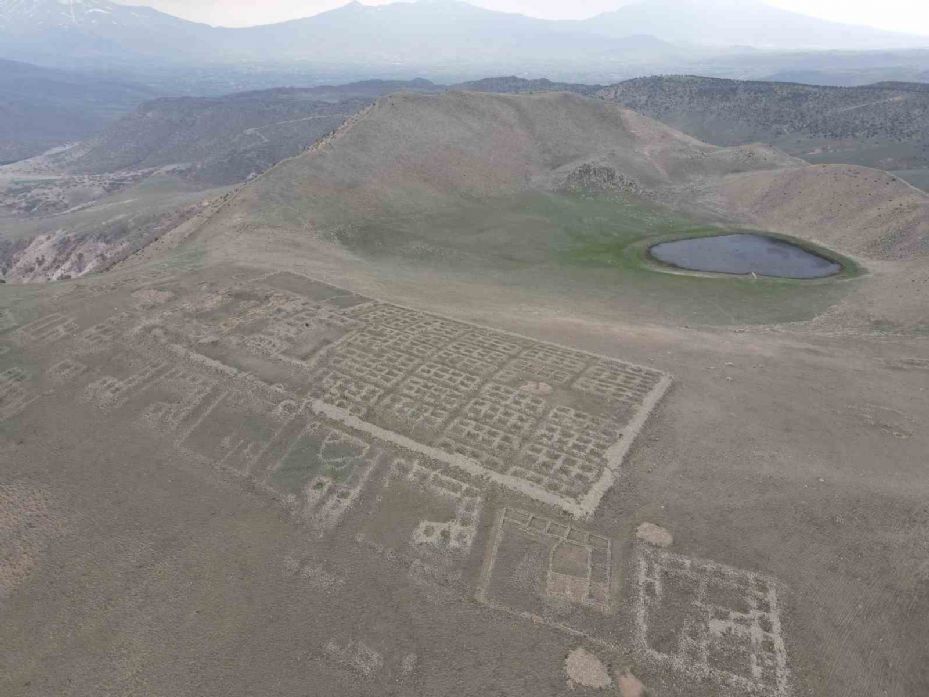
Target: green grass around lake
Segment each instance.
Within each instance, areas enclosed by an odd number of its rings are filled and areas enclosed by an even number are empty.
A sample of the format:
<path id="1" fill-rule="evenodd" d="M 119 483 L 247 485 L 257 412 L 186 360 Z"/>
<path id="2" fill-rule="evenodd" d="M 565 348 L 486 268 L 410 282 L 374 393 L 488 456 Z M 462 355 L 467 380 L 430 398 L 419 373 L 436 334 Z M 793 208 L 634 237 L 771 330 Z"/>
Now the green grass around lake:
<path id="1" fill-rule="evenodd" d="M 469 203 L 446 211 L 419 216 L 346 224 L 330 231 L 330 236 L 365 257 L 386 257 L 439 270 L 488 275 L 503 283 L 569 294 L 580 294 L 616 305 L 618 313 L 668 321 L 718 325 L 801 321 L 815 317 L 843 297 L 862 272 L 848 259 L 806 243 L 800 245 L 835 259 L 847 267 L 842 273 L 829 279 L 803 280 L 669 273 L 647 255 L 651 245 L 662 241 L 737 231 L 697 222 L 641 201 L 623 198 L 531 193 L 523 195 Z"/>

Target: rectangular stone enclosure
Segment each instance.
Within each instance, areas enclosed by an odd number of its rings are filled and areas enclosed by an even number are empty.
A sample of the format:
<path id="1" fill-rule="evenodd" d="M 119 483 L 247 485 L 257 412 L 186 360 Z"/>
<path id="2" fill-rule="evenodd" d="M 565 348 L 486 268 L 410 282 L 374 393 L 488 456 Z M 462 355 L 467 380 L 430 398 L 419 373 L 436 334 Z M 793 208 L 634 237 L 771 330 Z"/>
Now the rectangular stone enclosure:
<path id="1" fill-rule="evenodd" d="M 611 486 L 634 439 L 671 382 L 659 371 L 375 300 L 296 274 L 278 271 L 255 278 L 203 284 L 159 308 L 127 310 L 85 329 L 70 317 L 56 312 L 17 329 L 13 338 L 30 346 L 47 345 L 73 335 L 82 361 L 56 364 L 55 379 L 64 382 L 84 375 L 88 361 L 101 363 L 100 370 L 91 370 L 81 397 L 102 408 L 136 414 L 150 425 L 179 434 L 178 445 L 247 476 L 264 477 L 265 461 L 291 430 L 288 425 L 298 412 L 340 427 L 373 445 L 379 442 L 557 508 L 577 518 L 589 518 Z M 26 400 L 21 380 L 0 375 L 0 390 L 6 390 L 1 416 Z"/>
<path id="2" fill-rule="evenodd" d="M 315 376 L 311 383 L 312 409 L 321 415 L 491 481 L 580 518 L 590 517 L 612 484 L 635 437 L 670 384 L 670 378 L 659 371 L 372 300 L 336 312 L 346 333 L 314 357 Z"/>

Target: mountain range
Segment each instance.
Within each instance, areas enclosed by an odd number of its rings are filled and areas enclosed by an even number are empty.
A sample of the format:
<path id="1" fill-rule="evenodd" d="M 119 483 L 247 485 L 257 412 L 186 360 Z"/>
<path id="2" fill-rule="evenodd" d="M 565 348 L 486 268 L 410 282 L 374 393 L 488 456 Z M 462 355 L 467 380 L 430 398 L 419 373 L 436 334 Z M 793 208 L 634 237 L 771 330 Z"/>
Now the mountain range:
<path id="1" fill-rule="evenodd" d="M 12 61 L 0 60 L 0 164 L 28 157 L 63 143 L 84 138 L 98 131 L 110 122 L 135 108 L 140 102 L 156 95 L 152 90 L 144 86 L 121 81 L 105 80 L 71 71 L 49 69 Z"/>
<path id="2" fill-rule="evenodd" d="M 449 0 L 370 7 L 354 2 L 338 9 L 300 20 L 241 29 L 219 28 L 185 21 L 149 8 L 121 6 L 106 0 L 0 0 L 0 56 L 51 64 L 76 61 L 81 64 L 158 62 L 201 63 L 257 62 L 262 63 L 313 62 L 321 64 L 356 65 L 383 64 L 440 65 L 451 63 L 508 65 L 545 64 L 566 61 L 571 64 L 599 61 L 630 63 L 668 59 L 677 55 L 678 49 L 653 37 L 617 38 L 593 34 L 578 23 L 555 22 L 481 9 L 463 2 Z"/>
<path id="3" fill-rule="evenodd" d="M 553 21 L 482 9 L 457 0 L 435 0 L 367 7 L 357 2 L 307 18 L 270 25 L 231 29 L 189 22 L 146 7 L 124 6 L 105 0 L 0 0 L 0 57 L 51 65 L 101 65 L 164 62 L 208 64 L 311 62 L 318 65 L 490 66 L 517 69 L 538 68 L 551 65 L 617 67 L 646 64 L 657 68 L 735 46 L 782 50 L 803 49 L 866 49 L 929 46 L 929 37 L 912 36 L 833 23 L 778 9 L 757 0 L 643 0 L 585 21 Z"/>
<path id="4" fill-rule="evenodd" d="M 742 81 L 690 76 L 656 76 L 629 80 L 598 90 L 597 96 L 614 101 L 704 141 L 725 146 L 756 142 L 768 143 L 810 162 L 823 163 L 850 163 L 897 171 L 919 171 L 919 182 L 929 180 L 929 85 L 891 82 L 855 87 L 816 86 L 778 82 Z"/>
<path id="5" fill-rule="evenodd" d="M 448 87 L 421 80 L 405 82 L 371 80 L 353 84 L 307 88 L 283 88 L 213 97 L 160 98 L 148 101 L 98 134 L 73 146 L 0 169 L 0 205 L 7 241 L 0 246 L 0 273 L 17 280 L 45 280 L 102 269 L 113 260 L 144 245 L 191 213 L 198 199 L 216 197 L 268 171 L 276 164 L 314 149 L 364 116 L 376 98 L 395 93 L 460 95 L 442 104 L 492 104 L 486 97 L 463 98 L 480 93 L 536 95 L 572 92 L 595 103 L 610 102 L 653 118 L 714 146 L 747 148 L 747 164 L 754 160 L 759 141 L 782 149 L 784 162 L 853 165 L 889 170 L 888 184 L 908 190 L 900 179 L 929 191 L 929 85 L 898 83 L 846 88 L 677 76 L 639 78 L 604 87 L 507 76 L 475 81 Z M 54 250 L 50 263 L 34 265 L 35 250 Z M 491 138 L 498 124 L 480 130 Z M 440 102 L 421 99 L 421 107 Z M 462 150 L 462 163 L 471 157 Z"/>
<path id="6" fill-rule="evenodd" d="M 799 49 L 826 50 L 848 49 L 861 50 L 925 46 L 929 45 L 929 36 L 911 36 L 824 20 L 774 7 L 761 0 L 640 0 L 582 22 L 582 26 L 591 33 L 617 37 L 633 33 L 650 35 L 674 43 L 721 47 L 744 46 L 758 49 L 789 50 Z"/>
<path id="7" fill-rule="evenodd" d="M 116 121 L 100 134 L 57 158 L 68 173 L 101 175 L 109 173 L 170 167 L 203 188 L 237 184 L 264 171 L 281 160 L 298 154 L 341 125 L 345 120 L 368 106 L 378 97 L 398 91 L 440 91 L 441 87 L 425 80 L 402 82 L 372 80 L 348 85 L 307 88 L 282 88 L 214 97 L 159 98 L 142 104 L 136 111 Z"/>

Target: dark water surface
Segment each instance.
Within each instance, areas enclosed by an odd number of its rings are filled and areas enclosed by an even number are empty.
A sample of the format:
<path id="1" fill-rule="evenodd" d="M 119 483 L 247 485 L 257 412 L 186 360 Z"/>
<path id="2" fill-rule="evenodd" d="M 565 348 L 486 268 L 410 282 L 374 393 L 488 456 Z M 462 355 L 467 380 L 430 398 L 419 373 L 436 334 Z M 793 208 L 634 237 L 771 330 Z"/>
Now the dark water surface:
<path id="1" fill-rule="evenodd" d="M 761 235 L 742 233 L 681 240 L 658 244 L 650 248 L 650 254 L 656 259 L 670 265 L 688 270 L 745 275 L 753 273 L 763 276 L 803 279 L 827 277 L 838 273 L 843 269 L 840 264 L 786 241 Z"/>

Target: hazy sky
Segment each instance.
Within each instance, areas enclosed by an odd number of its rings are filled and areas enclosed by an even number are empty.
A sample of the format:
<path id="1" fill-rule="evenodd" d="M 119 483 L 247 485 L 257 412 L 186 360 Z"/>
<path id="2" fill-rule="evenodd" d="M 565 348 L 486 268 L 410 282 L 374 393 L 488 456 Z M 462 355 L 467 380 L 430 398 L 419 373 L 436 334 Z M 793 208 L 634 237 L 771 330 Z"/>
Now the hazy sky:
<path id="1" fill-rule="evenodd" d="M 184 18 L 218 25 L 239 26 L 279 21 L 312 15 L 345 4 L 347 0 L 116 0 L 125 4 L 145 4 Z M 869 25 L 886 29 L 929 35 L 929 0 L 768 0 L 769 4 L 832 20 Z M 470 0 L 472 4 L 492 9 L 516 12 L 541 17 L 562 19 L 587 17 L 628 4 L 636 0 Z M 388 4 L 394 0 L 365 0 L 365 5 Z"/>

